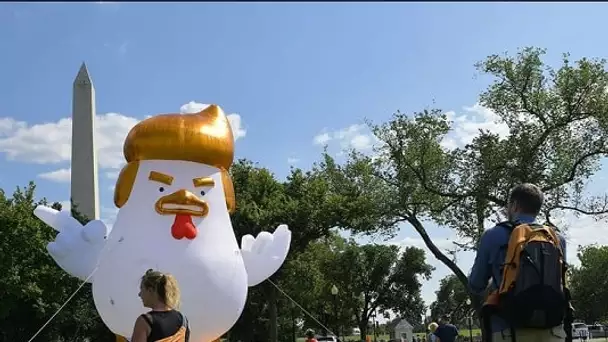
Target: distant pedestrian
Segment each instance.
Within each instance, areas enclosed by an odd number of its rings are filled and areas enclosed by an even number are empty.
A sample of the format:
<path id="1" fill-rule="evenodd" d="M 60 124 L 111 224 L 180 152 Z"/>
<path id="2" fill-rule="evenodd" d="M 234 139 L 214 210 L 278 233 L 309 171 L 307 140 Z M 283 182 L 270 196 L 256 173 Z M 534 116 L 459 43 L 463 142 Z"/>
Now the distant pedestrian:
<path id="1" fill-rule="evenodd" d="M 450 318 L 447 314 L 439 319 L 439 324 L 437 328 L 433 334 L 438 338 L 440 342 L 455 342 L 459 334 L 458 329 L 454 325 L 450 324 Z"/>
<path id="2" fill-rule="evenodd" d="M 435 322 L 433 322 L 429 324 L 428 329 L 429 333 L 428 334 L 428 342 L 437 342 L 437 338 L 434 334 L 438 326 L 439 325 Z"/>
<path id="3" fill-rule="evenodd" d="M 315 335 L 314 331 L 312 329 L 308 329 L 306 332 L 306 342 L 318 342 L 316 338 L 314 337 Z"/>

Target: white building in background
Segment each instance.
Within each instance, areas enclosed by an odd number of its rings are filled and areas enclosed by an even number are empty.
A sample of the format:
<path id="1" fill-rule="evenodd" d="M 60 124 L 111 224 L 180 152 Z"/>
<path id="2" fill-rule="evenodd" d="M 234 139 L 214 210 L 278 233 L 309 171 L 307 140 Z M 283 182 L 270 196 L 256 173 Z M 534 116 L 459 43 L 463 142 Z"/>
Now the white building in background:
<path id="1" fill-rule="evenodd" d="M 413 335 L 413 326 L 406 320 L 397 318 L 396 321 L 393 321 L 394 327 L 390 333 L 391 339 L 394 339 L 404 341 L 408 341 L 406 342 L 412 341 Z"/>

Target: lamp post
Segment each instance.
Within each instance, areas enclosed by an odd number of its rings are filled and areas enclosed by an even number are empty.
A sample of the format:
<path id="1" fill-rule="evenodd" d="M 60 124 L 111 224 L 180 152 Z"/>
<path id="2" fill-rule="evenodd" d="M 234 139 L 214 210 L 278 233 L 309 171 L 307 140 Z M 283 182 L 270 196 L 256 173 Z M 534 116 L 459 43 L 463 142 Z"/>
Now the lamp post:
<path id="1" fill-rule="evenodd" d="M 374 342 L 377 342 L 376 322 L 376 309 L 374 309 L 374 311 L 372 313 L 373 322 L 373 326 Z"/>
<path id="2" fill-rule="evenodd" d="M 469 328 L 470 342 L 473 342 L 472 325 L 472 316 L 470 313 L 471 300 L 468 298 L 467 297 L 466 303 L 469 310 L 469 314 L 467 315 L 468 323 Z"/>
<path id="3" fill-rule="evenodd" d="M 335 328 L 336 329 L 334 333 L 337 335 L 336 337 L 339 338 L 339 331 L 338 315 L 337 298 L 339 291 L 336 285 L 333 285 L 331 289 L 331 293 L 333 297 L 334 314 L 334 318 L 336 323 Z"/>

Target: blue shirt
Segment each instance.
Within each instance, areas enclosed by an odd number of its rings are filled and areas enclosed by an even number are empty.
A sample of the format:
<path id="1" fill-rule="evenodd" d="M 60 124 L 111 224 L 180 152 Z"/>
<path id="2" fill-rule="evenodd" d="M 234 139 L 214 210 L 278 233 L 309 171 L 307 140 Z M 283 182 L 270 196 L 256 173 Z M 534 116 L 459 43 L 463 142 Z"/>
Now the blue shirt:
<path id="1" fill-rule="evenodd" d="M 469 278 L 469 287 L 476 295 L 483 295 L 488 285 L 488 280 L 492 279 L 491 287 L 494 291 L 502 280 L 501 266 L 504 262 L 506 255 L 506 248 L 504 248 L 508 243 L 510 236 L 510 232 L 505 226 L 496 226 L 485 231 L 482 235 L 474 263 Z M 510 328 L 509 324 L 499 317 L 493 315 L 491 318 L 492 332 L 499 332 Z M 528 215 L 521 215 L 514 221 L 520 223 L 535 223 L 535 217 Z M 558 233 L 558 236 L 564 257 L 564 263 L 566 260 L 566 242 Z"/>
<path id="2" fill-rule="evenodd" d="M 441 342 L 454 342 L 459 334 L 458 330 L 454 325 L 450 324 L 440 324 L 437 328 L 435 332 L 433 334 L 437 337 L 438 337 Z"/>

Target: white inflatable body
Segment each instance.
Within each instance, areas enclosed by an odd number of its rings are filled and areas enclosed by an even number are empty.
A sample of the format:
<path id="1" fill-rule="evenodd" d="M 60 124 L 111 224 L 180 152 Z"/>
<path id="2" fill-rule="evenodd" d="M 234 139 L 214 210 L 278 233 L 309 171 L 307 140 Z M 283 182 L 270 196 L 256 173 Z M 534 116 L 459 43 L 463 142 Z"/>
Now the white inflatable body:
<path id="1" fill-rule="evenodd" d="M 114 332 L 122 336 L 131 336 L 135 317 L 145 312 L 138 294 L 141 277 L 148 268 L 173 274 L 179 283 L 182 303 L 181 310 L 190 320 L 192 341 L 211 341 L 230 329 L 239 317 L 246 301 L 248 280 L 247 275 L 226 206 L 220 173 L 218 169 L 192 162 L 174 161 L 142 161 L 128 202 L 120 209 L 114 227 L 100 258 L 100 266 L 93 279 L 93 294 L 96 307 L 106 325 Z M 209 214 L 204 218 L 192 218 L 198 230 L 198 236 L 194 240 L 172 238 L 171 231 L 175 215 L 160 216 L 155 210 L 155 203 L 160 197 L 180 189 L 185 189 L 195 194 L 206 191 L 204 198 L 209 206 Z M 148 180 L 151 170 L 174 176 L 173 184 L 169 186 Z M 200 177 L 212 177 L 217 185 L 213 187 L 194 188 L 192 180 Z"/>
<path id="2" fill-rule="evenodd" d="M 275 273 L 286 259 L 292 236 L 287 226 L 280 225 L 273 234 L 262 232 L 255 238 L 250 235 L 243 236 L 240 250 L 229 218 L 229 208 L 234 209 L 234 194 L 228 170 L 233 160 L 233 138 L 230 126 L 222 110 L 218 106 L 212 105 L 197 114 L 166 114 L 146 119 L 134 127 L 125 141 L 125 157 L 127 164 L 120 174 L 115 191 L 115 204 L 119 209 L 115 223 L 110 232 L 100 220 L 91 221 L 84 227 L 69 215 L 69 210 L 59 212 L 47 207 L 36 207 L 34 214 L 60 233 L 46 248 L 58 265 L 71 275 L 93 283 L 93 295 L 96 307 L 104 323 L 117 335 L 130 338 L 137 317 L 146 311 L 138 295 L 141 278 L 149 268 L 174 275 L 179 285 L 181 294 L 181 311 L 188 317 L 192 342 L 213 342 L 228 331 L 238 319 L 245 304 L 248 286 L 255 286 Z"/>

